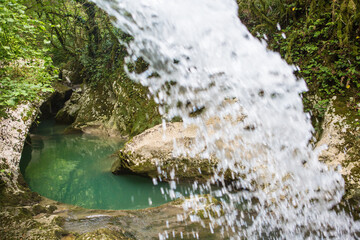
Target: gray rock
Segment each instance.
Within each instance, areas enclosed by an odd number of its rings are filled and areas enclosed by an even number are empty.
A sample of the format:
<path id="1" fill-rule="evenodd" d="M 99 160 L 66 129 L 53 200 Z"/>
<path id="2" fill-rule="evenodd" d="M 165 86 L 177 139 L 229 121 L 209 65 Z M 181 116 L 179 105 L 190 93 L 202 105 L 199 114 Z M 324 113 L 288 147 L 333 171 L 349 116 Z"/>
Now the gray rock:
<path id="1" fill-rule="evenodd" d="M 129 173 L 133 173 L 146 176 L 153 178 L 160 176 L 165 180 L 171 180 L 175 178 L 182 179 L 206 179 L 212 176 L 213 170 L 217 163 L 217 160 L 213 158 L 209 159 L 204 159 L 197 156 L 193 157 L 180 155 L 175 157 L 173 153 L 174 147 L 174 141 L 176 141 L 177 146 L 189 149 L 196 137 L 197 127 L 193 126 L 185 128 L 181 122 L 175 123 L 166 123 L 166 133 L 164 134 L 162 125 L 158 125 L 136 136 L 125 145 L 124 149 L 120 150 L 118 154 L 119 158 L 112 166 L 112 172 L 116 174 Z"/>

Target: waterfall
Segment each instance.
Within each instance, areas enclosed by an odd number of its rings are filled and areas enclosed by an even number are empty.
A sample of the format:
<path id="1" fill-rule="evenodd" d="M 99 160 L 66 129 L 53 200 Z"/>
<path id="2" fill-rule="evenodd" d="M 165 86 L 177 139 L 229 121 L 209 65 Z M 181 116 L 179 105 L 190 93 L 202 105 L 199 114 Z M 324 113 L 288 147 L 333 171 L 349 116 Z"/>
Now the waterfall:
<path id="1" fill-rule="evenodd" d="M 112 17 L 114 25 L 135 38 L 127 46 L 129 57 L 125 60 L 129 64 L 135 64 L 140 57 L 150 64 L 148 69 L 140 73 L 127 71 L 131 78 L 147 87 L 159 106 L 160 113 L 168 120 L 176 116 L 181 117 L 185 126 L 196 124 L 199 130 L 196 140 L 190 151 L 179 148 L 177 154 L 220 159 L 214 176 L 208 183 L 224 182 L 226 178 L 232 177 L 234 182 L 211 194 L 227 199 L 222 204 L 220 214 L 210 217 L 210 230 L 219 225 L 225 235 L 234 238 L 278 238 L 282 239 L 355 238 L 360 226 L 352 217 L 334 207 L 339 203 L 344 193 L 344 181 L 338 171 L 320 162 L 310 143 L 313 130 L 309 115 L 303 112 L 301 93 L 307 90 L 304 80 L 294 76 L 295 67 L 287 64 L 277 53 L 267 50 L 266 43 L 253 37 L 238 18 L 236 1 L 232 0 L 101 0 L 92 0 Z M 197 109 L 204 109 L 200 114 L 190 114 Z"/>

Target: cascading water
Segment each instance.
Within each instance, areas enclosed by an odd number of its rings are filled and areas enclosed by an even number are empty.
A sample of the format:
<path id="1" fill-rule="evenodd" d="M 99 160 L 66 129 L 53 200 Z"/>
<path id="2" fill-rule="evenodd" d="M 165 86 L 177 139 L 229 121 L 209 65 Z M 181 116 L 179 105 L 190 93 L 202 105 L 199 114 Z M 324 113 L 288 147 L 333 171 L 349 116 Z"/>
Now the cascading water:
<path id="1" fill-rule="evenodd" d="M 279 55 L 266 49 L 266 44 L 254 38 L 238 19 L 236 2 L 232 0 L 111 0 L 107 1 L 93 0 L 110 15 L 114 17 L 114 24 L 135 38 L 128 45 L 129 56 L 126 63 L 135 63 L 140 56 L 150 64 L 148 69 L 141 73 L 127 72 L 133 79 L 148 87 L 151 93 L 160 106 L 160 111 L 167 120 L 180 115 L 185 126 L 193 124 L 198 126 L 198 135 L 190 151 L 177 145 L 176 154 L 220 159 L 214 176 L 209 183 L 222 182 L 230 176 L 235 181 L 212 194 L 226 199 L 222 204 L 220 212 L 217 206 L 210 210 L 220 214 L 208 214 L 211 221 L 208 227 L 212 230 L 218 225 L 225 235 L 234 238 L 278 238 L 282 239 L 347 238 L 355 238 L 360 225 L 344 212 L 331 210 L 340 201 L 344 191 L 344 182 L 339 172 L 318 161 L 317 156 L 310 143 L 313 129 L 308 115 L 304 114 L 300 93 L 307 90 L 304 81 L 295 77 L 293 73 L 295 68 L 286 64 Z M 199 114 L 189 114 L 195 109 L 205 109 Z M 198 201 L 188 207 L 196 208 Z"/>

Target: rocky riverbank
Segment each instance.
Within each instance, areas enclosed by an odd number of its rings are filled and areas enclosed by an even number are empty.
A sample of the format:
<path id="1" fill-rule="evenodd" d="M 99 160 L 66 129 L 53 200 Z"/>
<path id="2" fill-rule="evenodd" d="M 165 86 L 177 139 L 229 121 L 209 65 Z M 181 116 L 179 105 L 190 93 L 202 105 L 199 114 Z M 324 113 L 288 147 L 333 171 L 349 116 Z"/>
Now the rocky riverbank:
<path id="1" fill-rule="evenodd" d="M 0 181 L 0 231 L 3 239 L 39 239 L 40 236 L 54 236 L 47 239 L 54 239 L 61 232 L 61 228 L 54 224 L 48 224 L 52 221 L 48 218 L 46 223 L 41 223 L 36 220 L 35 216 L 42 213 L 47 213 L 51 214 L 57 207 L 50 205 L 40 205 L 42 199 L 38 194 L 31 192 L 24 181 L 19 169 L 19 164 L 22 151 L 25 140 L 30 127 L 37 115 L 39 106 L 42 101 L 36 104 L 22 104 L 15 109 L 7 111 L 8 117 L 0 121 L 1 140 L 0 147 L 1 162 Z"/>
<path id="2" fill-rule="evenodd" d="M 0 239 L 158 239 L 160 233 L 164 236 L 170 234 L 178 238 L 181 234 L 185 237 L 190 237 L 195 234 L 204 239 L 219 239 L 219 236 L 210 233 L 199 224 L 189 220 L 189 215 L 194 213 L 192 208 L 185 212 L 182 206 L 188 200 L 178 200 L 158 207 L 141 210 L 118 211 L 84 209 L 80 207 L 60 203 L 40 196 L 29 189 L 20 173 L 19 164 L 24 143 L 29 130 L 39 111 L 41 101 L 36 104 L 27 104 L 21 105 L 16 109 L 8 110 L 8 118 L 0 120 L 1 141 L 0 148 L 1 161 L 0 180 Z"/>
<path id="3" fill-rule="evenodd" d="M 212 235 L 198 223 L 189 220 L 189 215 L 194 213 L 193 209 L 184 212 L 182 199 L 159 207 L 141 210 L 121 211 L 91 210 L 56 202 L 38 195 L 30 190 L 20 174 L 19 163 L 23 146 L 30 127 L 38 114 L 41 101 L 36 104 L 24 104 L 15 109 L 8 111 L 8 118 L 1 119 L 0 124 L 1 138 L 0 151 L 1 155 L 0 186 L 0 232 L 2 239 L 150 239 L 158 239 L 159 233 L 164 235 L 174 232 L 175 236 L 180 236 L 181 232 L 190 236 L 193 231 L 203 238 L 210 239 L 217 239 L 223 236 Z M 151 128 L 132 138 L 118 154 L 119 158 L 114 164 L 112 172 L 119 173 L 128 172 L 153 178 L 160 175 L 167 180 L 173 180 L 173 175 L 167 174 L 176 169 L 175 180 L 205 180 L 211 176 L 213 168 L 217 163 L 216 159 L 203 159 L 195 157 L 183 156 L 173 157 L 174 138 L 178 146 L 189 147 L 195 138 L 197 129 L 193 126 L 184 129 L 182 122 L 176 123 L 167 123 L 165 136 L 162 124 Z M 358 205 L 359 195 L 359 149 L 360 143 L 358 117 L 346 111 L 348 105 L 340 99 L 334 99 L 326 112 L 322 126 L 323 130 L 316 147 L 327 145 L 328 149 L 321 152 L 320 159 L 332 167 L 340 164 L 346 184 L 346 194 L 344 198 L 353 200 Z"/>

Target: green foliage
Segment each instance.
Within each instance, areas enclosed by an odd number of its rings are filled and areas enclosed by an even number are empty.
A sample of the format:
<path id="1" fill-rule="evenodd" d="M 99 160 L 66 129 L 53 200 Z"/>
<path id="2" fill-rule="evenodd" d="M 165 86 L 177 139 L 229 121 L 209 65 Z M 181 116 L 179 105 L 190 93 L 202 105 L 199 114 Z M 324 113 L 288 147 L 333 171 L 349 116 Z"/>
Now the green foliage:
<path id="1" fill-rule="evenodd" d="M 109 16 L 103 11 L 96 7 L 96 5 L 90 1 L 84 0 L 45 0 L 41 1 L 37 0 L 29 0 L 26 4 L 28 8 L 33 10 L 42 21 L 47 23 L 46 30 L 50 34 L 51 54 L 55 64 L 61 68 L 74 72 L 74 79 L 75 83 L 84 83 L 96 87 L 97 84 L 105 80 L 123 64 L 123 59 L 126 53 L 125 48 L 121 46 L 118 39 L 121 38 L 126 41 L 129 37 L 117 29 L 112 26 Z"/>
<path id="2" fill-rule="evenodd" d="M 0 0 L 0 90 L 1 94 L 0 101 L 0 114 L 4 116 L 5 108 L 16 106 L 20 101 L 33 101 L 43 92 L 50 91 L 50 82 L 56 78 L 57 71 L 53 65 L 52 60 L 59 67 L 75 72 L 75 83 L 85 82 L 93 86 L 109 78 L 119 68 L 127 51 L 118 43 L 118 37 L 130 38 L 111 26 L 109 17 L 88 0 L 43 0 Z"/>
<path id="3" fill-rule="evenodd" d="M 16 106 L 19 102 L 36 100 L 43 92 L 51 91 L 50 84 L 57 73 L 56 68 L 52 66 L 52 61 L 58 68 L 67 70 L 66 72 L 71 74 L 70 78 L 73 84 L 85 84 L 96 89 L 105 85 L 112 86 L 114 81 L 120 82 L 129 96 L 132 96 L 133 84 L 124 72 L 124 59 L 127 54 L 125 47 L 119 43 L 119 38 L 124 42 L 130 42 L 132 37 L 124 33 L 112 26 L 109 16 L 90 1 L 86 0 L 0 0 L 6 6 L 0 10 L 5 19 L 10 18 L 17 24 L 9 25 L 1 25 L 6 31 L 6 36 L 13 36 L 9 38 L 2 38 L 1 43 L 5 46 L 12 45 L 11 49 L 7 48 L 0 54 L 5 60 L 0 70 L 1 81 L 0 86 L 1 95 L 0 100 L 0 107 L 3 113 L 6 108 Z M 135 66 L 131 67 L 131 71 L 143 71 L 147 66 L 144 61 L 139 61 Z M 140 131 L 141 126 L 137 122 L 132 132 Z M 145 87 L 143 97 L 148 93 Z M 139 123 L 144 120 L 139 118 Z M 144 110 L 144 106 L 138 107 Z M 17 50 L 24 48 L 24 51 Z"/>
<path id="4" fill-rule="evenodd" d="M 0 100 L 0 116 L 6 116 L 5 109 L 10 107 L 14 107 L 21 102 L 33 101 L 39 99 L 42 93 L 51 92 L 54 90 L 51 86 L 51 80 L 57 78 L 57 76 L 51 76 L 49 72 L 46 67 L 38 65 L 43 65 L 43 62 L 16 62 L 17 65 L 12 65 L 2 68 L 0 72 L 0 93 L 1 91 Z"/>
<path id="5" fill-rule="evenodd" d="M 26 7 L 21 0 L 0 0 L 0 94 L 0 116 L 5 116 L 5 109 L 16 106 L 20 101 L 32 101 L 39 97 L 39 93 L 52 91 L 50 83 L 55 77 L 56 71 L 52 65 L 52 59 L 46 56 L 49 49 L 49 35 L 46 30 L 46 24 L 26 12 Z"/>
<path id="6" fill-rule="evenodd" d="M 269 48 L 279 52 L 289 63 L 301 67 L 296 74 L 307 82 L 310 92 L 315 93 L 325 101 L 335 95 L 354 97 L 359 104 L 360 102 L 360 34 L 360 1 L 354 0 L 327 1 L 321 0 L 298 0 L 294 1 L 282 0 L 238 0 L 240 18 L 254 34 L 261 38 L 265 34 L 267 35 Z M 277 22 L 281 27 L 280 31 L 276 26 Z"/>
<path id="7" fill-rule="evenodd" d="M 46 49 L 46 48 L 38 48 L 39 43 L 44 46 L 49 43 L 48 37 L 44 23 L 25 14 L 26 6 L 22 5 L 20 0 L 0 0 L 0 58 L 2 62 L 7 62 L 11 60 L 15 60 L 23 57 L 24 59 L 41 57 Z"/>

